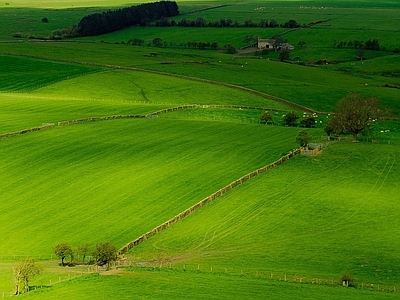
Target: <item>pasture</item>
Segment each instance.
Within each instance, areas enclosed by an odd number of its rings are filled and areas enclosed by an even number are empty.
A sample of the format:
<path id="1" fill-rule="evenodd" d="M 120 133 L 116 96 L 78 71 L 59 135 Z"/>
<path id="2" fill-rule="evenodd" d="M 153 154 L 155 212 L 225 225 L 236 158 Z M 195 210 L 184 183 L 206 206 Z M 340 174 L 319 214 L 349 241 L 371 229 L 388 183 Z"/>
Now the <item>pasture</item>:
<path id="1" fill-rule="evenodd" d="M 302 279 L 322 278 L 326 280 L 338 280 L 344 271 L 348 271 L 356 278 L 358 283 L 393 284 L 399 282 L 400 276 L 398 269 L 400 262 L 396 253 L 398 242 L 394 238 L 399 230 L 398 220 L 399 216 L 397 179 L 400 173 L 398 158 L 399 152 L 395 145 L 370 145 L 336 144 L 324 150 L 323 155 L 313 158 L 299 157 L 274 170 L 260 176 L 228 193 L 194 215 L 132 250 L 131 255 L 135 261 L 160 261 L 166 264 L 186 264 L 186 268 L 196 269 L 198 264 L 204 269 L 236 271 L 273 273 L 282 277 L 284 273 Z"/>
<path id="2" fill-rule="evenodd" d="M 231 124 L 200 121 L 190 122 L 160 119 L 106 121 L 51 129 L 43 132 L 1 140 L 2 164 L 1 179 L 3 206 L 7 214 L 1 216 L 2 232 L 1 255 L 44 255 L 50 253 L 54 243 L 68 241 L 76 246 L 86 242 L 93 244 L 102 240 L 110 240 L 118 246 L 153 228 L 162 220 L 166 220 L 239 177 L 274 160 L 295 147 L 294 138 L 299 129 L 291 128 L 266 127 L 257 125 Z M 269 145 L 260 145 L 259 140 L 270 139 Z M 40 243 L 28 236 L 36 236 Z M 94 231 L 100 232 L 93 236 Z"/>
<path id="3" fill-rule="evenodd" d="M 66 283 L 54 285 L 50 288 L 41 289 L 20 297 L 24 299 L 52 299 L 56 298 L 81 299 L 135 299 L 185 299 L 189 298 L 204 299 L 264 299 L 268 297 L 275 299 L 333 299 L 396 299 L 397 293 L 363 291 L 354 289 L 346 289 L 339 287 L 326 286 L 307 284 L 297 284 L 278 281 L 272 281 L 245 275 L 232 275 L 221 273 L 215 273 L 191 271 L 181 271 L 164 269 L 160 270 L 146 269 L 134 269 L 122 272 L 117 275 L 104 276 L 95 274 L 88 277 L 78 278 Z"/>
<path id="4" fill-rule="evenodd" d="M 318 157 L 298 157 L 235 188 L 190 216 L 131 250 L 126 256 L 136 267 L 123 267 L 107 276 L 95 274 L 85 276 L 86 267 L 61 268 L 52 257 L 52 249 L 57 243 L 68 242 L 75 248 L 86 242 L 93 246 L 98 242 L 109 241 L 120 247 L 169 219 L 245 174 L 272 162 L 296 148 L 295 138 L 300 129 L 281 126 L 281 116 L 292 109 L 301 114 L 290 102 L 325 113 L 332 112 L 337 101 L 351 91 L 367 97 L 375 96 L 398 117 L 400 113 L 398 97 L 400 55 L 391 52 L 399 45 L 398 15 L 400 4 L 392 1 L 332 1 L 331 6 L 322 1 L 178 1 L 182 15 L 174 18 L 218 20 L 222 18 L 245 20 L 276 19 L 280 24 L 292 18 L 303 24 L 323 19 L 321 24 L 289 32 L 284 28 L 186 28 L 132 27 L 107 35 L 58 41 L 42 41 L 23 37 L 45 37 L 55 30 L 74 25 L 85 15 L 127 5 L 126 0 L 110 2 L 99 0 L 32 1 L 16 0 L 0 7 L 0 134 L 51 123 L 57 126 L 51 129 L 0 139 L 0 184 L 2 213 L 0 217 L 0 295 L 11 295 L 12 266 L 22 257 L 33 257 L 45 265 L 45 272 L 32 281 L 32 285 L 45 287 L 21 297 L 30 298 L 161 298 L 185 299 L 190 294 L 193 298 L 296 299 L 395 299 L 399 293 L 387 292 L 400 289 L 400 261 L 397 254 L 400 210 L 397 183 L 399 176 L 399 123 L 395 121 L 375 123 L 375 143 L 334 143 Z M 278 33 L 296 47 L 286 64 L 277 60 L 279 53 L 226 53 L 222 48 L 228 43 L 239 49 L 247 45 L 246 36 L 270 37 Z M 84 118 L 123 115 L 142 115 L 186 104 L 195 104 L 199 107 L 170 112 L 149 118 L 131 118 L 58 126 L 57 122 Z M 365 51 L 366 61 L 357 61 L 354 48 L 332 48 L 334 42 L 379 38 L 381 51 Z M 259 116 L 262 110 L 206 106 L 208 105 L 261 107 L 273 111 L 275 125 L 259 125 Z M 181 46 L 190 41 L 218 42 L 220 50 L 200 50 Z M 317 128 L 307 130 L 320 143 L 329 115 L 319 114 Z M 357 290 L 339 287 L 343 272 L 349 272 L 356 280 Z M 126 45 L 131 38 L 144 38 L 145 46 Z M 148 46 L 155 37 L 167 42 L 164 47 Z M 14 33 L 21 33 L 22 38 L 12 38 Z M 46 16 L 50 23 L 41 22 Z"/>

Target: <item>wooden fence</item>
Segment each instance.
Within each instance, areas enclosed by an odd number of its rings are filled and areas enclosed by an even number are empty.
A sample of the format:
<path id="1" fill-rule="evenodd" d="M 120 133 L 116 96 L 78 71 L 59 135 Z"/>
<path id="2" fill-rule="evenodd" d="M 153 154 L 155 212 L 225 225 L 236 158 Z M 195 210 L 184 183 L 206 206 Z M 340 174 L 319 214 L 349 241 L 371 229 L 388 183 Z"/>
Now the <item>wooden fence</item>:
<path id="1" fill-rule="evenodd" d="M 243 176 L 217 191 L 211 195 L 205 198 L 169 220 L 151 230 L 125 245 L 119 250 L 118 254 L 121 255 L 160 232 L 164 230 L 183 219 L 215 199 L 223 195 L 235 187 L 258 175 L 266 172 L 280 165 L 295 156 L 300 154 L 300 149 L 297 149 L 282 157 L 278 160 L 272 163 L 254 171 Z"/>

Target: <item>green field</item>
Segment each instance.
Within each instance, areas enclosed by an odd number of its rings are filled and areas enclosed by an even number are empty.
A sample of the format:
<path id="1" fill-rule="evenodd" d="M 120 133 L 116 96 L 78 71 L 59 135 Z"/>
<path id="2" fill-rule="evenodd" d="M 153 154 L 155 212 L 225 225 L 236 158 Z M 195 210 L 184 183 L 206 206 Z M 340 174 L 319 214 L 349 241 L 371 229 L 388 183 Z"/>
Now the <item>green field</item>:
<path id="1" fill-rule="evenodd" d="M 363 291 L 323 285 L 303 284 L 266 280 L 262 278 L 243 275 L 227 275 L 223 273 L 217 273 L 190 271 L 162 270 L 160 271 L 134 269 L 121 275 L 107 276 L 93 275 L 89 277 L 79 278 L 67 283 L 58 285 L 48 289 L 39 290 L 20 297 L 24 299 L 94 299 L 185 299 L 189 298 L 204 299 L 263 299 L 267 298 L 280 299 L 366 299 L 396 299 L 397 293 Z"/>
<path id="2" fill-rule="evenodd" d="M 119 247 L 142 233 L 147 231 L 239 177 L 279 158 L 281 154 L 295 148 L 294 139 L 298 129 L 251 125 L 218 123 L 201 121 L 191 122 L 156 119 L 152 120 L 124 120 L 101 122 L 53 129 L 38 133 L 2 140 L 2 176 L 1 183 L 3 208 L 10 213 L 1 217 L 2 231 L 0 251 L 3 255 L 46 255 L 51 253 L 52 244 L 67 241 L 77 246 L 85 242 L 94 243 L 109 239 Z M 270 137 L 272 142 L 267 146 L 261 147 L 258 140 Z M 43 242 L 39 244 L 29 239 L 33 234 Z M 92 236 L 93 230 L 100 230 L 99 234 Z M 44 221 L 35 225 L 38 218 Z M 21 207 L 13 212 L 12 207 Z M 16 218 L 21 213 L 25 218 Z"/>
<path id="3" fill-rule="evenodd" d="M 83 16 L 141 2 L 89 0 L 39 1 L 16 0 L 0 4 L 0 135 L 46 124 L 55 124 L 54 128 L 0 139 L 0 227 L 0 294 L 4 298 L 12 295 L 12 268 L 21 258 L 32 257 L 44 266 L 44 273 L 30 282 L 38 289 L 21 297 L 36 299 L 211 299 L 396 299 L 400 291 L 399 225 L 400 199 L 398 195 L 400 126 L 397 120 L 373 124 L 374 135 L 367 138 L 359 136 L 361 143 L 333 142 L 318 157 L 299 156 L 235 188 L 198 211 L 129 251 L 121 262 L 133 265 L 92 274 L 97 268 L 88 266 L 60 267 L 51 249 L 59 242 L 69 242 L 75 249 L 82 244 L 109 241 L 121 247 L 246 174 L 273 162 L 296 148 L 295 138 L 301 128 L 283 126 L 282 116 L 292 110 L 302 117 L 308 109 L 318 111 L 316 128 L 308 129 L 315 143 L 327 143 L 323 129 L 338 100 L 352 92 L 380 98 L 383 107 L 391 109 L 395 118 L 400 116 L 399 88 L 400 56 L 392 51 L 400 46 L 398 19 L 400 5 L 399 1 L 245 1 L 228 0 L 208 1 L 179 1 L 181 15 L 173 18 L 217 20 L 227 18 L 239 21 L 269 19 L 282 23 L 290 19 L 306 24 L 320 20 L 324 22 L 288 33 L 286 28 L 183 28 L 133 27 L 105 35 L 57 41 L 38 41 L 55 30 L 76 25 Z M 264 53 L 242 52 L 227 54 L 222 47 L 230 43 L 237 49 L 247 46 L 246 36 L 269 38 L 278 33 L 295 46 L 287 63 L 279 62 L 277 52 Z M 355 49 L 333 47 L 334 42 L 378 39 L 382 50 L 365 50 L 366 60 L 357 61 Z M 57 122 L 118 115 L 120 119 L 59 126 Z M 218 41 L 219 50 L 189 49 L 184 43 Z M 274 125 L 261 125 L 258 118 L 264 109 L 273 112 Z M 341 276 L 348 271 L 356 282 L 356 288 L 341 288 Z M 197 106 L 160 114 L 147 114 L 183 105 Z M 134 38 L 144 39 L 144 46 L 130 46 L 125 43 Z M 164 47 L 148 46 L 155 37 L 167 42 Z M 139 115 L 143 118 L 124 118 L 129 115 Z"/>
<path id="4" fill-rule="evenodd" d="M 314 277 L 337 280 L 345 270 L 356 276 L 358 282 L 390 283 L 394 284 L 400 280 L 400 274 L 395 266 L 400 264 L 396 251 L 399 244 L 394 238 L 399 230 L 398 217 L 397 184 L 400 168 L 397 158 L 399 154 L 398 146 L 382 145 L 383 146 L 337 144 L 325 150 L 323 155 L 313 159 L 300 157 L 277 169 L 259 177 L 231 192 L 195 215 L 136 248 L 132 253 L 137 261 L 161 260 L 174 263 L 183 260 L 187 265 L 190 261 L 219 270 L 237 270 L 286 273 L 299 277 L 310 275 Z"/>

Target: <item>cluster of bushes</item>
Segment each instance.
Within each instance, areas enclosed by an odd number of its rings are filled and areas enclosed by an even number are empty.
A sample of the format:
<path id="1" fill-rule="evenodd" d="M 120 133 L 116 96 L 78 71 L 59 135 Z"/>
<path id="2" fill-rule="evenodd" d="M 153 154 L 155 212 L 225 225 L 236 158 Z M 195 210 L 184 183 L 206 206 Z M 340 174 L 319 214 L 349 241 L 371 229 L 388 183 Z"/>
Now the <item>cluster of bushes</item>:
<path id="1" fill-rule="evenodd" d="M 208 21 L 201 17 L 194 20 L 189 20 L 185 18 L 178 21 L 173 20 L 169 20 L 166 18 L 162 18 L 149 24 L 149 25 L 159 27 L 172 27 L 176 26 L 181 27 L 248 27 L 273 28 L 277 27 L 290 28 L 297 28 L 301 26 L 294 20 L 289 20 L 284 23 L 280 24 L 275 20 L 270 20 L 270 21 L 263 19 L 258 22 L 254 22 L 250 19 L 240 22 L 230 19 L 222 19 L 214 21 Z"/>

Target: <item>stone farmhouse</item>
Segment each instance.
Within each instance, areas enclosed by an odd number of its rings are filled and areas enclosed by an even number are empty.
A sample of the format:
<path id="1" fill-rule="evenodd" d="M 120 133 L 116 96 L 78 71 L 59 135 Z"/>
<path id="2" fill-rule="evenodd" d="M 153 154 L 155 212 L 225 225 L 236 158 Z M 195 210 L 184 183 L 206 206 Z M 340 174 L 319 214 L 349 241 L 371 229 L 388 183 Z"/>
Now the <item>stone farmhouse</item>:
<path id="1" fill-rule="evenodd" d="M 287 43 L 280 43 L 275 49 L 275 39 L 264 39 L 258 38 L 258 49 L 273 49 L 277 51 L 280 50 L 293 50 L 294 48 L 291 44 Z"/>

